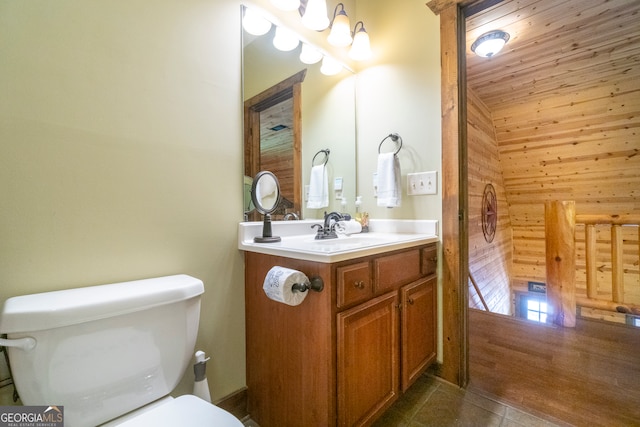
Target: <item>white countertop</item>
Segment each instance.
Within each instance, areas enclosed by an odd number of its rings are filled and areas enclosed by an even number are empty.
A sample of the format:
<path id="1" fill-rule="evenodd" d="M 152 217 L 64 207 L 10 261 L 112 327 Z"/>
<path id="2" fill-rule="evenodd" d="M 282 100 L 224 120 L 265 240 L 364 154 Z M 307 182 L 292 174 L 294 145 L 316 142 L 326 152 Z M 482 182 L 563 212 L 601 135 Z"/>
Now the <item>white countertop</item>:
<path id="1" fill-rule="evenodd" d="M 238 239 L 238 246 L 240 250 L 325 263 L 331 263 L 435 242 L 439 241 L 438 232 L 438 224 L 436 220 L 379 220 L 371 219 L 369 223 L 370 232 L 366 233 L 353 234 L 349 236 L 340 235 L 337 239 L 315 240 L 316 231 L 312 228 L 312 224 L 322 224 L 322 220 L 280 221 L 272 221 L 272 235 L 281 237 L 281 241 L 273 243 L 254 243 L 254 237 L 262 235 L 263 222 L 243 222 L 239 224 Z"/>

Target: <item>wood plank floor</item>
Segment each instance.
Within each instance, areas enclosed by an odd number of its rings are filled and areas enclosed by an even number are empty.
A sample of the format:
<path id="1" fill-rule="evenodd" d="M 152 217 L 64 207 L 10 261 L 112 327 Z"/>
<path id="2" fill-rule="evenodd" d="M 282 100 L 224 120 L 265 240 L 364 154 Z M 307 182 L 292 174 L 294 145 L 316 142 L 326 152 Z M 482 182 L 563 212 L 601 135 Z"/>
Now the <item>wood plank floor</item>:
<path id="1" fill-rule="evenodd" d="M 576 426 L 640 426 L 640 329 L 597 321 L 578 319 L 576 328 L 559 328 L 535 324 L 510 317 L 469 309 L 469 348 L 470 380 L 469 389 L 492 396 L 521 408 L 546 414 Z"/>

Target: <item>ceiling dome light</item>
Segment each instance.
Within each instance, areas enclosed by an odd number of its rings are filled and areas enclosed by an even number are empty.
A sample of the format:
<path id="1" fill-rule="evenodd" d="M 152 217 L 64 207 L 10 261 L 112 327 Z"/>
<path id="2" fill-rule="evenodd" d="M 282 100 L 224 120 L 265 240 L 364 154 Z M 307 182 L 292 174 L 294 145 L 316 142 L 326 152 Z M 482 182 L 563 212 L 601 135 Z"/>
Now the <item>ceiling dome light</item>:
<path id="1" fill-rule="evenodd" d="M 498 53 L 504 46 L 510 38 L 509 34 L 500 30 L 495 30 L 482 35 L 471 45 L 471 50 L 479 56 L 489 58 Z"/>
<path id="2" fill-rule="evenodd" d="M 324 56 L 320 70 L 322 74 L 330 76 L 338 74 L 342 69 L 342 65 L 336 60 L 328 56 Z"/>
<path id="3" fill-rule="evenodd" d="M 358 21 L 354 27 L 354 37 L 352 46 L 349 55 L 352 59 L 357 61 L 370 59 L 372 55 L 370 44 L 370 40 L 368 34 L 365 29 L 362 21 Z M 356 33 L 356 29 L 359 23 L 361 25 L 360 29 Z"/>
<path id="4" fill-rule="evenodd" d="M 332 46 L 343 47 L 350 45 L 352 42 L 352 38 L 349 19 L 344 9 L 344 5 L 339 2 L 334 11 L 333 19 L 331 25 L 331 31 L 327 39 L 327 40 Z M 337 11 L 338 7 L 342 8 L 339 12 Z"/>
<path id="5" fill-rule="evenodd" d="M 271 0 L 271 3 L 276 7 L 281 10 L 286 11 L 290 11 L 297 10 L 300 6 L 300 1 L 298 0 Z"/>
<path id="6" fill-rule="evenodd" d="M 314 64 L 320 61 L 323 57 L 322 53 L 315 48 L 303 42 L 300 55 L 300 59 L 302 63 L 309 64 Z"/>
<path id="7" fill-rule="evenodd" d="M 310 29 L 318 31 L 322 31 L 329 26 L 329 20 L 327 16 L 327 11 L 326 0 L 308 0 L 304 14 L 302 17 L 302 22 L 304 26 Z"/>
<path id="8" fill-rule="evenodd" d="M 248 33 L 253 35 L 260 36 L 266 34 L 271 28 L 271 22 L 270 22 L 252 9 L 248 8 L 245 8 L 244 16 L 242 22 L 243 27 Z"/>
<path id="9" fill-rule="evenodd" d="M 296 48 L 299 44 L 299 40 L 295 33 L 285 28 L 280 27 L 276 27 L 275 35 L 273 40 L 273 44 L 278 50 L 285 51 L 290 51 Z"/>

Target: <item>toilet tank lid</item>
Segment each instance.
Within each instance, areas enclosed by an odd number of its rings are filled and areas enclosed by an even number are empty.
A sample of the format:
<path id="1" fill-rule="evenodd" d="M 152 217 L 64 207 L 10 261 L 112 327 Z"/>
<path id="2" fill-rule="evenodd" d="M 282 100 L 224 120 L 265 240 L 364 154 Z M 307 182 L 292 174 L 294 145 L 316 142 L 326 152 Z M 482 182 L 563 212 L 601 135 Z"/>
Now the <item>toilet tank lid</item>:
<path id="1" fill-rule="evenodd" d="M 0 315 L 0 333 L 9 334 L 51 329 L 130 313 L 184 300 L 200 295 L 205 291 L 202 280 L 186 275 L 174 275 L 147 279 L 56 291 L 13 297 L 6 300 Z"/>

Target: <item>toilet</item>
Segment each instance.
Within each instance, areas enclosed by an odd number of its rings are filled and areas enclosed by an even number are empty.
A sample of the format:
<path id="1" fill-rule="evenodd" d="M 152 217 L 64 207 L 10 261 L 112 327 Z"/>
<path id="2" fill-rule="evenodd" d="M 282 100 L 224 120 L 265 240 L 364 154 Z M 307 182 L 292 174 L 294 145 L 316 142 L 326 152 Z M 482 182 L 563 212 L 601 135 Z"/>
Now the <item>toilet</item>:
<path id="1" fill-rule="evenodd" d="M 242 423 L 228 412 L 194 395 L 169 396 L 192 363 L 200 316 L 200 299 L 204 289 L 202 281 L 185 274 L 8 298 L 0 315 L 0 334 L 7 334 L 7 339 L 0 339 L 0 345 L 7 346 L 13 381 L 24 405 L 63 406 L 65 427 L 92 427 L 101 425 L 129 427 L 148 426 L 189 426 L 242 427 Z"/>

